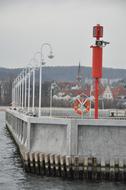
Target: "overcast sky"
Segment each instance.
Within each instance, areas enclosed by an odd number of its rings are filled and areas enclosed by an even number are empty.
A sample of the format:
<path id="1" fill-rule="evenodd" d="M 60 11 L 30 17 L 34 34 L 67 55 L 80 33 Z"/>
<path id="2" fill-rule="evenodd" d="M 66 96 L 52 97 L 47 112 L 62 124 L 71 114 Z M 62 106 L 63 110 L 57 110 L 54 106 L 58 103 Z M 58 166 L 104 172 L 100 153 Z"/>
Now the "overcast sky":
<path id="1" fill-rule="evenodd" d="M 126 0 L 0 0 L 0 67 L 23 67 L 29 63 L 29 61 L 33 56 L 36 51 L 40 51 L 41 43 L 47 42 L 52 45 L 55 56 L 54 60 L 47 60 L 47 55 L 49 51 L 46 46 L 43 51 L 48 66 L 54 65 L 59 66 L 63 66 L 78 65 L 79 61 L 84 66 L 91 66 L 91 51 L 90 47 L 94 42 L 92 35 L 92 27 L 98 23 L 104 26 L 104 40 L 110 41 L 110 45 L 104 48 L 104 54 L 103 63 L 104 67 L 122 68 L 126 68 Z M 37 58 L 39 61 L 39 56 Z"/>

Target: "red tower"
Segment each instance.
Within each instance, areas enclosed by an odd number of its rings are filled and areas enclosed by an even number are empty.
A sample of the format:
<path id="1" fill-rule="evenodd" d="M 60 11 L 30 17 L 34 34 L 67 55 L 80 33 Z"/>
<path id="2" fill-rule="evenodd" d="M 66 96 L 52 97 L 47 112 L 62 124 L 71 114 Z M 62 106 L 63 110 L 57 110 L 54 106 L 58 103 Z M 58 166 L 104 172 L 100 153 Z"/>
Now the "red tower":
<path id="1" fill-rule="evenodd" d="M 90 47 L 92 48 L 92 77 L 94 78 L 95 82 L 95 116 L 94 114 L 95 119 L 98 119 L 98 104 L 99 88 L 99 79 L 102 78 L 102 55 L 103 47 L 105 47 L 108 43 L 109 45 L 109 42 L 101 41 L 100 38 L 103 37 L 103 26 L 100 26 L 98 23 L 97 25 L 93 27 L 93 37 L 97 38 L 96 39 L 95 45 Z"/>

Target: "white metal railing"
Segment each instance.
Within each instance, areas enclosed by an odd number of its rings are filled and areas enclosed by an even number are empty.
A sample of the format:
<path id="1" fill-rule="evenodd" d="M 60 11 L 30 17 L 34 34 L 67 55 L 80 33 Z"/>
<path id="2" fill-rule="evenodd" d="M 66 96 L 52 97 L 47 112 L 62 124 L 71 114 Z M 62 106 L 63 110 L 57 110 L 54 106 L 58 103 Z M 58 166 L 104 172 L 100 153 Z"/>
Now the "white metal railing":
<path id="1" fill-rule="evenodd" d="M 32 107 L 30 107 L 29 111 L 27 108 L 21 109 L 22 108 L 17 108 L 16 111 L 18 111 L 26 115 L 39 117 L 42 116 L 56 117 L 61 118 L 68 118 L 85 119 L 94 119 L 94 109 L 91 110 L 91 112 L 85 113 L 83 116 L 79 115 L 77 113 L 76 114 L 72 108 L 60 108 L 54 107 L 52 108 L 52 112 L 50 116 L 50 108 L 48 107 L 41 108 L 40 113 L 42 115 L 39 115 L 39 111 L 38 107 L 36 107 L 34 108 L 34 112 L 33 114 Z M 99 110 L 99 119 L 124 119 L 125 121 L 126 117 L 126 110 L 111 110 L 107 109 L 109 110 Z"/>

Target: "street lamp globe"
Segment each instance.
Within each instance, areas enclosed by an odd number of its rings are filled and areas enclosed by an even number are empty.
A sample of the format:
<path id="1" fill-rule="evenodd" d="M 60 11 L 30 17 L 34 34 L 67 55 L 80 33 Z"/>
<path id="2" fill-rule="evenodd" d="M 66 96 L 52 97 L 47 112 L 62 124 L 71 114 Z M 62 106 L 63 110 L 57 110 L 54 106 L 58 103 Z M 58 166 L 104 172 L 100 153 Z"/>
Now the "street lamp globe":
<path id="1" fill-rule="evenodd" d="M 53 52 L 51 50 L 50 53 L 48 56 L 49 59 L 53 59 L 54 57 Z"/>

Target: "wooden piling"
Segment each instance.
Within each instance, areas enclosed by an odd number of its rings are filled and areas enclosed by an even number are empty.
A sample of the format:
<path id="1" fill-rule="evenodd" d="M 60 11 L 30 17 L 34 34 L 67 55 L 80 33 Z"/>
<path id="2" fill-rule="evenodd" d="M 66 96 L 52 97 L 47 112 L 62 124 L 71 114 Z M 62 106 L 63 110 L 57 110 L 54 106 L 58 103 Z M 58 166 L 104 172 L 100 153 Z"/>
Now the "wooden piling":
<path id="1" fill-rule="evenodd" d="M 40 174 L 40 169 L 39 164 L 40 166 L 39 161 L 39 152 L 35 152 L 34 154 L 34 158 L 35 172 L 36 174 Z"/>
<path id="2" fill-rule="evenodd" d="M 67 156 L 66 155 L 65 160 L 66 166 L 65 164 L 66 168 L 66 176 L 67 178 L 71 178 L 71 156 Z"/>
<path id="3" fill-rule="evenodd" d="M 44 158 L 45 168 L 45 175 L 48 176 L 50 175 L 50 161 L 49 163 L 50 154 L 44 154 Z"/>
<path id="4" fill-rule="evenodd" d="M 22 155 L 23 162 L 23 166 L 26 172 L 29 172 L 34 173 L 38 175 L 45 176 L 43 175 L 50 176 L 56 176 L 71 179 L 82 179 L 95 180 L 100 180 L 121 181 L 126 181 L 126 160 L 113 159 L 106 161 L 103 160 L 105 159 L 97 159 L 93 157 L 73 156 L 67 156 L 56 154 L 46 154 L 39 152 L 23 152 Z"/>
<path id="5" fill-rule="evenodd" d="M 57 155 L 57 153 L 54 157 L 55 171 L 55 176 L 59 177 L 60 175 L 61 177 L 61 173 L 60 162 L 60 155 Z"/>
<path id="6" fill-rule="evenodd" d="M 55 168 L 54 157 L 55 155 L 54 154 L 50 154 L 49 156 L 50 168 L 50 174 L 51 176 L 55 176 Z"/>
<path id="7" fill-rule="evenodd" d="M 29 154 L 30 167 L 30 171 L 31 173 L 35 173 L 34 159 L 34 154 L 35 153 L 31 152 Z"/>
<path id="8" fill-rule="evenodd" d="M 42 177 L 45 173 L 45 169 L 44 160 L 44 154 L 43 153 L 39 153 L 38 157 L 39 161 L 39 168 L 40 174 Z"/>
<path id="9" fill-rule="evenodd" d="M 66 173 L 65 170 L 66 172 L 65 167 L 65 156 L 61 156 L 60 154 L 60 165 L 61 173 L 61 177 L 63 177 L 64 178 Z"/>

